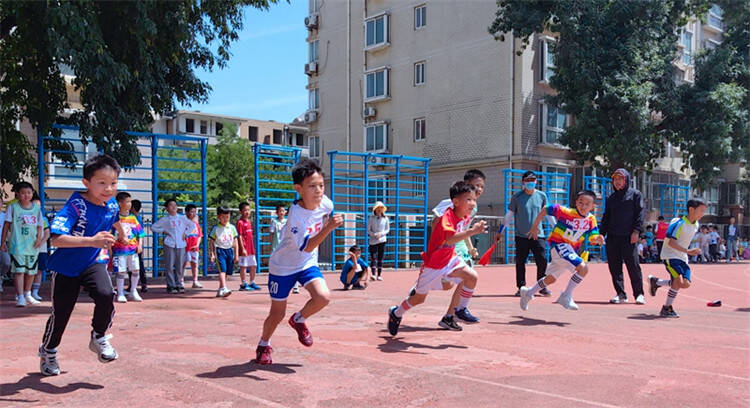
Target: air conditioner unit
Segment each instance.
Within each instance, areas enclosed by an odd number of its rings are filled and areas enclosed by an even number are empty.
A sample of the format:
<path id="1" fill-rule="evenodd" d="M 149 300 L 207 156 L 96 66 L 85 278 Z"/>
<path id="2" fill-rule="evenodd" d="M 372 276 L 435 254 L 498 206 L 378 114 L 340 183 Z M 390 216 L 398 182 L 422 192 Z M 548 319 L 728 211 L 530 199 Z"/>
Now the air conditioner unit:
<path id="1" fill-rule="evenodd" d="M 317 121 L 317 112 L 315 111 L 309 111 L 304 114 L 304 119 L 306 123 L 311 123 Z"/>
<path id="2" fill-rule="evenodd" d="M 304 18 L 304 22 L 305 26 L 310 30 L 319 28 L 318 27 L 319 17 L 318 13 L 314 13 Z"/>
<path id="3" fill-rule="evenodd" d="M 318 73 L 318 66 L 317 62 L 308 62 L 310 63 L 305 64 L 305 74 L 309 75 L 310 76 Z"/>
<path id="4" fill-rule="evenodd" d="M 376 109 L 373 107 L 368 106 L 364 108 L 363 112 L 363 116 L 366 118 L 374 117 L 376 114 Z"/>

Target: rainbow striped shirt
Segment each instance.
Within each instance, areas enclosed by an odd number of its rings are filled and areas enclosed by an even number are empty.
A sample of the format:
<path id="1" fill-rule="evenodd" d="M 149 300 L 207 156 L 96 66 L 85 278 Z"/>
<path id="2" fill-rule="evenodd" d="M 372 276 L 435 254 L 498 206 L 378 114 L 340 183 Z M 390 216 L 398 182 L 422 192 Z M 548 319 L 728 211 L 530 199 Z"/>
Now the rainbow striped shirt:
<path id="1" fill-rule="evenodd" d="M 136 254 L 138 245 L 138 239 L 146 236 L 145 232 L 134 214 L 130 214 L 127 216 L 120 216 L 119 221 L 124 231 L 126 239 L 128 243 L 124 244 L 119 241 L 115 242 L 112 247 L 113 256 L 118 256 Z M 113 229 L 115 233 L 117 232 Z"/>
<path id="2" fill-rule="evenodd" d="M 585 216 L 581 216 L 577 209 L 565 207 L 558 204 L 551 204 L 546 207 L 547 214 L 554 217 L 557 222 L 547 241 L 554 244 L 565 243 L 571 245 L 574 250 L 578 250 L 586 237 L 590 239 L 599 235 L 599 231 L 596 219 L 594 215 L 590 213 Z"/>

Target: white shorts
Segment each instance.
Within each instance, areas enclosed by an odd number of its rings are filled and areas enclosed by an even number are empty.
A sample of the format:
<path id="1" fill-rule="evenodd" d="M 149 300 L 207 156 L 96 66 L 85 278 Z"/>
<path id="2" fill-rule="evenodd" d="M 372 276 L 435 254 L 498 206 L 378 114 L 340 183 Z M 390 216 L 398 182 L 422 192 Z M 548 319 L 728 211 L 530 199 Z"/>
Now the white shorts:
<path id="1" fill-rule="evenodd" d="M 113 269 L 115 273 L 125 273 L 129 271 L 134 272 L 139 272 L 140 270 L 138 255 L 136 254 L 131 254 L 129 255 L 123 255 L 117 256 L 113 258 Z"/>
<path id="2" fill-rule="evenodd" d="M 454 256 L 446 266 L 440 269 L 434 269 L 426 267 L 423 267 L 420 272 L 415 288 L 416 293 L 425 294 L 432 290 L 443 290 L 442 280 L 444 279 L 455 284 L 461 283 L 462 279 L 453 277 L 446 277 L 455 270 L 463 267 L 467 267 L 467 264 L 458 256 Z"/>
<path id="3" fill-rule="evenodd" d="M 248 267 L 257 266 L 255 254 L 250 256 L 240 256 L 238 262 L 238 263 L 240 267 Z"/>
<path id="4" fill-rule="evenodd" d="M 578 265 L 582 264 L 583 261 L 573 248 L 568 244 L 553 244 L 550 250 L 551 261 L 546 270 L 546 275 L 550 275 L 558 279 L 565 271 L 574 273 Z"/>
<path id="5" fill-rule="evenodd" d="M 188 251 L 190 252 L 186 252 L 186 263 L 190 262 L 191 263 L 199 263 L 199 251 Z"/>

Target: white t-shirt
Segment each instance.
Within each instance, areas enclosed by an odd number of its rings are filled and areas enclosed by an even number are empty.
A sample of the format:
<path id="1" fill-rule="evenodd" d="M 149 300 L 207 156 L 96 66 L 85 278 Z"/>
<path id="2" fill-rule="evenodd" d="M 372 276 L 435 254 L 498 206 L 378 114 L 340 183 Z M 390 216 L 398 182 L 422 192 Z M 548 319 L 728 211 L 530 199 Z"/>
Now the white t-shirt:
<path id="1" fill-rule="evenodd" d="M 714 245 L 718 243 L 719 235 L 716 231 L 712 231 L 709 233 L 710 239 L 710 245 Z"/>
<path id="2" fill-rule="evenodd" d="M 164 216 L 151 226 L 151 230 L 154 232 L 166 234 L 164 241 L 164 245 L 173 248 L 186 248 L 186 242 L 185 238 L 188 234 L 192 233 L 195 228 L 195 224 L 183 215 L 177 214 Z"/>
<path id="3" fill-rule="evenodd" d="M 269 260 L 269 273 L 278 276 L 287 276 L 318 265 L 318 248 L 310 252 L 305 252 L 309 239 L 317 235 L 323 228 L 324 224 L 334 208 L 331 200 L 324 195 L 319 207 L 312 210 L 308 210 L 302 207 L 295 201 L 289 210 L 287 221 L 281 236 L 281 241 L 272 253 Z"/>
<path id="4" fill-rule="evenodd" d="M 679 259 L 688 264 L 688 257 L 687 253 L 678 251 L 669 246 L 669 240 L 676 240 L 677 244 L 687 249 L 689 246 L 694 236 L 699 229 L 699 222 L 691 223 L 685 215 L 681 218 L 675 218 L 671 221 L 667 230 L 665 242 L 664 242 L 660 256 L 662 260 L 675 259 Z"/>

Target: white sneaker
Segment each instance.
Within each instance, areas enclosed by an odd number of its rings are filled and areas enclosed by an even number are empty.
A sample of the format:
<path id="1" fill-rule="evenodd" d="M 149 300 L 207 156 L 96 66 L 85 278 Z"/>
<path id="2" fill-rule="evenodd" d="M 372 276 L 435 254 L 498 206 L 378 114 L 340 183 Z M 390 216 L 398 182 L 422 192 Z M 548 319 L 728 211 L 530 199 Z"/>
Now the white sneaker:
<path id="1" fill-rule="evenodd" d="M 618 296 L 616 296 L 611 299 L 610 300 L 609 302 L 613 304 L 623 304 L 628 303 L 628 301 L 627 297 L 624 297 L 622 298 Z"/>
<path id="2" fill-rule="evenodd" d="M 196 289 L 199 288 L 203 288 L 203 286 L 200 282 L 196 281 L 193 281 L 192 286 L 192 288 Z"/>
<path id="3" fill-rule="evenodd" d="M 138 292 L 136 291 L 138 290 L 133 289 L 128 297 L 131 301 L 138 302 L 142 302 L 143 299 L 140 297 Z"/>
<path id="4" fill-rule="evenodd" d="M 520 306 L 522 310 L 527 311 L 529 307 L 529 303 L 533 298 L 534 297 L 533 293 L 530 293 L 530 288 L 528 288 L 524 286 L 523 286 L 519 289 L 520 293 Z"/>
<path id="5" fill-rule="evenodd" d="M 639 295 L 636 299 L 635 302 L 636 304 L 643 305 L 646 303 L 643 295 Z"/>
<path id="6" fill-rule="evenodd" d="M 377 276 L 376 280 L 379 281 L 383 281 L 383 280 L 382 276 Z"/>
<path id="7" fill-rule="evenodd" d="M 26 295 L 25 293 L 24 297 L 27 304 L 31 305 L 35 305 L 41 303 L 37 300 L 30 294 Z"/>
<path id="8" fill-rule="evenodd" d="M 38 355 L 40 358 L 40 371 L 43 375 L 47 376 L 60 375 L 60 370 L 57 359 L 57 355 L 56 351 L 54 352 L 45 351 L 41 345 L 38 351 Z"/>
<path id="9" fill-rule="evenodd" d="M 218 289 L 216 297 L 228 297 L 230 294 L 231 296 L 232 291 L 227 288 L 223 287 Z"/>
<path id="10" fill-rule="evenodd" d="M 31 296 L 36 300 L 41 302 L 43 299 L 38 293 L 32 292 Z"/>
<path id="11" fill-rule="evenodd" d="M 26 300 L 24 295 L 17 295 L 16 298 L 17 302 L 16 303 L 16 307 L 26 307 Z"/>
<path id="12" fill-rule="evenodd" d="M 118 295 L 116 300 L 117 300 L 118 303 L 127 303 L 127 300 L 124 294 L 119 294 L 121 295 Z"/>
<path id="13" fill-rule="evenodd" d="M 112 338 L 111 334 L 106 335 L 96 340 L 94 333 L 92 333 L 89 348 L 92 352 L 96 353 L 100 362 L 105 363 L 113 361 L 118 358 L 118 354 L 108 341 Z"/>
<path id="14" fill-rule="evenodd" d="M 565 308 L 569 310 L 579 310 L 578 305 L 573 301 L 572 296 L 564 294 L 559 295 L 561 296 L 554 302 L 561 305 Z"/>

